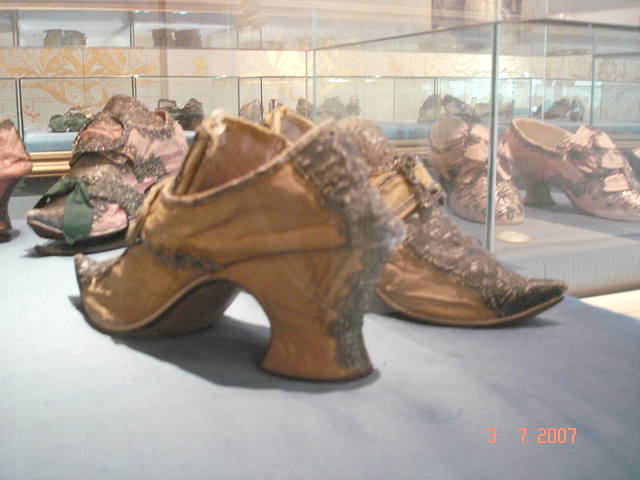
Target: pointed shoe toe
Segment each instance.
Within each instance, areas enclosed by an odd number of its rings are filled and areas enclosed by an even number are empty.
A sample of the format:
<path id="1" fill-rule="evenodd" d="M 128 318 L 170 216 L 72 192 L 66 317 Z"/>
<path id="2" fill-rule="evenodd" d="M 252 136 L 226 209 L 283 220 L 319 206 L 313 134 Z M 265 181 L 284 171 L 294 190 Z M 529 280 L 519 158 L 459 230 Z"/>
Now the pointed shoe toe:
<path id="1" fill-rule="evenodd" d="M 522 291 L 515 295 L 512 301 L 506 302 L 503 308 L 504 315 L 504 319 L 508 319 L 513 318 L 513 321 L 522 321 L 534 316 L 550 308 L 560 301 L 569 286 L 564 282 L 555 280 L 537 279 L 529 279 L 526 285 L 523 285 Z"/>
<path id="2" fill-rule="evenodd" d="M 368 182 L 369 172 L 342 131 L 330 123 L 310 130 L 292 144 L 278 134 L 248 122 L 215 114 L 201 125 L 178 176 L 157 185 L 148 195 L 128 233 L 130 245 L 118 260 L 102 269 L 79 258 L 81 290 L 89 275 L 92 279 L 82 292 L 83 304 L 91 322 L 105 332 L 135 334 L 159 327 L 179 329 L 197 321 L 204 313 L 221 316 L 230 294 L 241 288 L 253 295 L 264 309 L 271 324 L 271 340 L 262 367 L 269 372 L 286 377 L 322 381 L 350 380 L 368 374 L 372 367 L 362 338 L 362 318 L 376 278 L 406 231 Z M 153 278 L 153 287 L 140 296 L 138 288 Z"/>

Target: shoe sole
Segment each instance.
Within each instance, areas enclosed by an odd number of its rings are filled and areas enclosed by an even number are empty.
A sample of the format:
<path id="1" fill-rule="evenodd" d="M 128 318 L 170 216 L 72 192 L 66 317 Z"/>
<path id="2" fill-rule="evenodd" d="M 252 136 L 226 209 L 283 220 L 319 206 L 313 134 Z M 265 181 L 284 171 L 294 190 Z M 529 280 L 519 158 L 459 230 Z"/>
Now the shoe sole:
<path id="1" fill-rule="evenodd" d="M 381 302 L 393 310 L 385 312 L 381 311 L 369 312 L 376 313 L 398 315 L 415 322 L 444 326 L 471 328 L 496 327 L 506 326 L 521 323 L 556 305 L 563 300 L 564 295 L 559 296 L 537 305 L 527 310 L 505 317 L 501 317 L 486 319 L 459 319 L 426 318 L 424 315 L 407 311 L 381 295 L 376 290 L 376 296 L 379 302 Z"/>

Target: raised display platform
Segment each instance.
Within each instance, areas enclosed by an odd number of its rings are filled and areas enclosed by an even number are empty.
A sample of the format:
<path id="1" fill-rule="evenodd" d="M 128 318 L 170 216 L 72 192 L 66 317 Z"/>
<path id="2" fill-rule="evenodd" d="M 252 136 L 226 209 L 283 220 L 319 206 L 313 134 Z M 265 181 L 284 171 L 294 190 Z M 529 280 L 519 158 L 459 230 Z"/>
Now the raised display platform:
<path id="1" fill-rule="evenodd" d="M 492 479 L 496 478 L 634 480 L 640 477 L 640 322 L 569 299 L 533 320 L 518 327 L 478 330 L 429 326 L 367 313 L 363 334 L 376 371 L 367 378 L 344 384 L 318 384 L 281 379 L 262 372 L 258 365 L 269 344 L 269 326 L 263 311 L 249 294 L 240 294 L 220 323 L 201 333 L 160 341 L 121 340 L 99 333 L 87 324 L 78 305 L 78 291 L 71 257 L 32 257 L 31 248 L 40 241 L 20 219 L 13 221 L 20 234 L 12 242 L 0 245 L 0 260 L 5 278 L 0 285 L 0 349 L 2 353 L 0 411 L 0 477 L 14 480 L 63 479 L 267 479 Z M 154 287 L 152 278 L 147 285 L 141 285 L 139 295 Z M 95 258 L 108 258 L 118 252 L 104 252 Z"/>

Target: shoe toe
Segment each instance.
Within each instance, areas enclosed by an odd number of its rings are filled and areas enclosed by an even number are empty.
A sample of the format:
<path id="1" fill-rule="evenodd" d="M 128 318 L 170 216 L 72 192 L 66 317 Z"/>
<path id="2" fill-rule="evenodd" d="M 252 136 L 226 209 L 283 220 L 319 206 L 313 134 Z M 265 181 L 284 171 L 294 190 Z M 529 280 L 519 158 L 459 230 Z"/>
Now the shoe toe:
<path id="1" fill-rule="evenodd" d="M 74 254 L 74 261 L 76 273 L 76 277 L 80 288 L 81 294 L 85 292 L 91 283 L 93 279 L 101 277 L 107 274 L 118 260 L 119 256 L 108 260 L 98 262 L 80 253 Z"/>
<path id="2" fill-rule="evenodd" d="M 527 318 L 543 311 L 552 306 L 560 300 L 568 288 L 568 286 L 565 282 L 557 280 L 537 279 L 529 279 L 525 288 L 510 304 L 505 312 L 506 316 L 519 315 L 523 318 Z"/>
<path id="3" fill-rule="evenodd" d="M 51 238 L 55 239 L 62 238 L 62 227 L 65 209 L 66 196 L 53 201 L 45 206 L 40 208 L 35 208 L 28 211 L 26 215 L 28 225 L 30 225 L 38 235 L 44 238 Z"/>

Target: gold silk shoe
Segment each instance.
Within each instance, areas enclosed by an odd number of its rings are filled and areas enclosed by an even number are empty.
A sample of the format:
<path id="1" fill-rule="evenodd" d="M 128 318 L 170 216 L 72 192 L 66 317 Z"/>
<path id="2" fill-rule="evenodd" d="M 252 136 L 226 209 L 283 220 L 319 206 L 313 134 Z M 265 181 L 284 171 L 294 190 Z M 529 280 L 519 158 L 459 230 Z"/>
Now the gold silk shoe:
<path id="1" fill-rule="evenodd" d="M 560 302 L 568 286 L 562 281 L 526 278 L 503 266 L 472 237 L 461 231 L 441 207 L 445 196 L 439 184 L 433 180 L 424 166 L 415 156 L 399 156 L 388 139 L 373 121 L 350 117 L 338 123 L 352 138 L 371 169 L 370 182 L 377 187 L 386 203 L 405 224 L 407 236 L 394 252 L 377 281 L 375 289 L 376 297 L 368 310 L 380 313 L 399 313 L 420 322 L 463 327 L 480 327 L 501 325 L 524 321 Z M 313 126 L 311 122 L 285 109 L 280 109 L 267 116 L 266 123 L 292 140 Z"/>
<path id="2" fill-rule="evenodd" d="M 362 317 L 377 277 L 405 231 L 368 180 L 368 169 L 347 137 L 332 123 L 308 131 L 293 144 L 262 126 L 216 114 L 202 123 L 179 174 L 161 182 L 151 191 L 128 232 L 129 246 L 119 259 L 98 263 L 82 255 L 76 255 L 76 269 L 84 307 L 90 322 L 104 332 L 115 334 L 178 334 L 202 328 L 221 315 L 240 287 L 255 296 L 271 322 L 271 342 L 262 366 L 267 371 L 283 376 L 314 380 L 348 380 L 368 374 L 372 368 L 362 337 Z"/>

